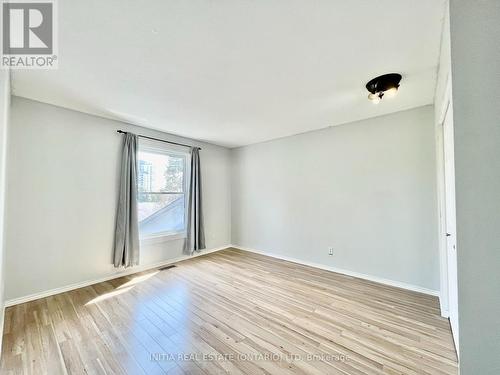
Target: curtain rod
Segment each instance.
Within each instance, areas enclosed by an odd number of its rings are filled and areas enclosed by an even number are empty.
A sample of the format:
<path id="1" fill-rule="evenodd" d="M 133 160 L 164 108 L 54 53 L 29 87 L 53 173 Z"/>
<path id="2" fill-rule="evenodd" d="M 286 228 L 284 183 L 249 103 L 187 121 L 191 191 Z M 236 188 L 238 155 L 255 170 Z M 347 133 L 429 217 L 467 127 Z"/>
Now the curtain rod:
<path id="1" fill-rule="evenodd" d="M 199 147 L 189 145 L 165 140 L 147 136 L 141 135 L 136 135 L 140 138 L 143 138 L 153 140 L 167 143 L 185 147 L 196 148 L 199 150 L 201 150 L 201 148 Z M 117 130 L 117 133 L 127 134 L 128 132 L 120 130 Z"/>

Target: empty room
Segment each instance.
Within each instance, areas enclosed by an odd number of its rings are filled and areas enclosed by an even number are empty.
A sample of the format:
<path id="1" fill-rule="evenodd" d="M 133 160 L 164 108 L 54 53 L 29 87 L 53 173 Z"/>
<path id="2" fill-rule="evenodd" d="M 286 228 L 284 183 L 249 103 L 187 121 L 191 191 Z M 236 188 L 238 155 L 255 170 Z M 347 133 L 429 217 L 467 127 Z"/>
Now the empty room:
<path id="1" fill-rule="evenodd" d="M 499 375 L 500 366 L 500 2 L 496 0 L 291 0 L 153 0 L 147 1 L 1 0 L 0 121 L 0 375 L 149 374 L 402 374 Z"/>

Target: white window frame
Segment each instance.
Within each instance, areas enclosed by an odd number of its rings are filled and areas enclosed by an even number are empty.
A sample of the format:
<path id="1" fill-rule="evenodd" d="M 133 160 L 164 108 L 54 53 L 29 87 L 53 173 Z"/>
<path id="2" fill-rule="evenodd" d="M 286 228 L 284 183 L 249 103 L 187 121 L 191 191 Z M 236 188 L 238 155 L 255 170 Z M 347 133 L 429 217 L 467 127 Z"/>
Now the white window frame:
<path id="1" fill-rule="evenodd" d="M 141 244 L 151 244 L 180 239 L 183 239 L 187 237 L 187 210 L 190 169 L 190 154 L 184 147 L 180 147 L 163 142 L 143 139 L 139 139 L 138 152 L 147 152 L 168 155 L 174 155 L 181 156 L 185 159 L 184 170 L 183 186 L 184 200 L 184 230 L 180 231 L 167 231 L 146 235 L 142 235 L 139 233 Z M 165 192 L 165 194 L 179 194 L 179 192 Z M 139 161 L 139 157 L 137 157 L 137 162 Z"/>

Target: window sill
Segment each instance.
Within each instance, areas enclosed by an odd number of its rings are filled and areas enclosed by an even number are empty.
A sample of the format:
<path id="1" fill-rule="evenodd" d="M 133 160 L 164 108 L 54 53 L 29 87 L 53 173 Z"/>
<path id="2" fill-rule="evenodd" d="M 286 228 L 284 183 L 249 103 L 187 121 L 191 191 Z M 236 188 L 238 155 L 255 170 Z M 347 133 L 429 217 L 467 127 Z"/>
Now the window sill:
<path id="1" fill-rule="evenodd" d="M 146 236 L 140 238 L 140 244 L 142 245 L 146 245 L 162 243 L 177 240 L 184 239 L 188 236 L 186 232 L 181 232 L 179 233 L 163 234 Z"/>

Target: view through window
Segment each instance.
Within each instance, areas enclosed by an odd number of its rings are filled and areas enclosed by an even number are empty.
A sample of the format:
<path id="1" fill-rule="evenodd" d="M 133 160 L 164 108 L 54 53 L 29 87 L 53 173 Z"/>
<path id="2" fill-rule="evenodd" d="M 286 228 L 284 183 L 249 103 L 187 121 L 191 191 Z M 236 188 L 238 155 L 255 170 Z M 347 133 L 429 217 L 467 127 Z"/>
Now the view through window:
<path id="1" fill-rule="evenodd" d="M 185 232 L 186 181 L 185 180 L 187 155 L 166 150 L 139 146 L 138 156 L 138 211 L 139 229 L 141 237 L 160 236 Z"/>

